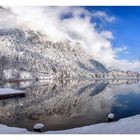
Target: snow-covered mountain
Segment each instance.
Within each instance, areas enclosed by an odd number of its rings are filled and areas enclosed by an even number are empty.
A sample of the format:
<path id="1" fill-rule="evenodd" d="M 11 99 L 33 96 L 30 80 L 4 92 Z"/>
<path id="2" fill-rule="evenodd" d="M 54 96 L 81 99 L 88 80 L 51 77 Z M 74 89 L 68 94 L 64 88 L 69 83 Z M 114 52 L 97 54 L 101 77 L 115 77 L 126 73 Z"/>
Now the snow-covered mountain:
<path id="1" fill-rule="evenodd" d="M 40 32 L 35 31 L 31 30 L 24 30 L 18 29 L 12 28 L 14 29 L 0 29 L 0 80 L 11 79 L 33 79 L 40 78 L 38 79 L 47 78 L 63 79 L 70 78 L 119 78 L 134 77 L 132 78 L 140 77 L 140 74 L 136 72 L 116 70 L 109 70 L 102 64 L 96 60 L 93 59 L 82 47 L 80 43 L 67 40 L 65 40 L 62 42 L 54 42 L 49 40 L 46 35 L 45 35 Z"/>
<path id="2" fill-rule="evenodd" d="M 90 57 L 82 48 L 78 42 L 74 43 L 68 40 L 66 40 L 63 42 L 55 42 L 48 40 L 46 35 L 41 34 L 40 32 L 36 32 L 32 30 L 9 29 L 1 29 L 0 32 L 0 63 L 1 67 L 0 71 L 1 79 L 20 79 L 40 77 L 52 77 L 52 76 L 56 78 L 76 78 L 95 77 L 96 72 L 97 73 L 108 73 L 108 70 L 102 64 L 95 60 Z"/>

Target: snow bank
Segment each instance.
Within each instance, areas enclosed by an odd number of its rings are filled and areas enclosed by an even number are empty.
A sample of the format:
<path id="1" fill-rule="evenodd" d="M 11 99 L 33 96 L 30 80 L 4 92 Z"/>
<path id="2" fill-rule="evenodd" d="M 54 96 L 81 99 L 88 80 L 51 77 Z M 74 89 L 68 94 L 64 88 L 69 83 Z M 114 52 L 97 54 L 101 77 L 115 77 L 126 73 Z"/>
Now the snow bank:
<path id="1" fill-rule="evenodd" d="M 0 125 L 0 134 L 24 134 L 27 133 L 25 134 L 31 133 L 29 132 L 25 129 L 21 128 L 9 127 L 4 125 Z"/>

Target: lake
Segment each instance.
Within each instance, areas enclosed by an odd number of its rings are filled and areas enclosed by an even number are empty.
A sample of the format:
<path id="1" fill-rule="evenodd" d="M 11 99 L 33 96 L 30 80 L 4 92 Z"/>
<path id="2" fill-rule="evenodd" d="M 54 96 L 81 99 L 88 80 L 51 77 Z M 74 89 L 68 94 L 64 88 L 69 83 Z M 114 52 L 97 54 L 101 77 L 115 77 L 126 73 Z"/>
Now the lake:
<path id="1" fill-rule="evenodd" d="M 53 131 L 62 130 L 95 124 L 105 122 L 107 122 L 107 117 L 110 112 L 115 114 L 115 121 L 124 118 L 138 114 L 140 114 L 140 82 L 135 79 L 131 80 L 127 79 L 120 80 L 68 80 L 64 80 L 55 82 L 51 81 L 45 82 L 34 82 L 30 81 L 26 82 L 8 83 L 1 83 L 1 87 L 8 87 L 16 89 L 23 89 L 27 91 L 25 97 L 19 98 L 13 98 L 2 100 L 0 100 L 0 123 L 12 127 L 25 128 L 30 131 L 33 131 L 33 126 L 37 123 L 42 123 L 45 125 L 45 129 L 42 131 Z"/>

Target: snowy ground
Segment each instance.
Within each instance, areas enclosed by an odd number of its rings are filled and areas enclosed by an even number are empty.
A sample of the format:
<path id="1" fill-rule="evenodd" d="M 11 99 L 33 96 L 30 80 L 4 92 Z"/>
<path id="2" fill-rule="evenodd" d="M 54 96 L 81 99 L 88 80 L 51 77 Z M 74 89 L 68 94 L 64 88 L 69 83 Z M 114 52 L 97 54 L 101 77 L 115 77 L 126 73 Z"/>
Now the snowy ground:
<path id="1" fill-rule="evenodd" d="M 119 120 L 120 121 L 109 123 L 104 123 L 92 125 L 83 127 L 77 128 L 61 131 L 53 131 L 45 132 L 45 134 L 140 134 L 140 115 L 136 115 L 136 116 L 131 117 Z M 11 127 L 3 126 L 5 125 L 0 125 L 0 134 L 35 134 L 35 132 L 30 132 L 25 129 Z"/>
<path id="2" fill-rule="evenodd" d="M 0 125 L 0 134 L 27 134 L 31 132 L 29 132 L 25 129 L 20 128 L 10 127 L 4 125 Z"/>

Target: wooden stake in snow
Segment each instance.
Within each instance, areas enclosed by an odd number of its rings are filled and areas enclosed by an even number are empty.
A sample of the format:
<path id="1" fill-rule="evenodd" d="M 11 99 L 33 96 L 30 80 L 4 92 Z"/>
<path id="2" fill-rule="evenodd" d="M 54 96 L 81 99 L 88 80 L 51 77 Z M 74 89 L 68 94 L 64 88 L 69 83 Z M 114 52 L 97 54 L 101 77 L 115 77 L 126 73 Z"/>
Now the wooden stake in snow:
<path id="1" fill-rule="evenodd" d="M 108 116 L 108 122 L 112 122 L 114 119 L 115 115 L 112 113 L 111 112 Z"/>

